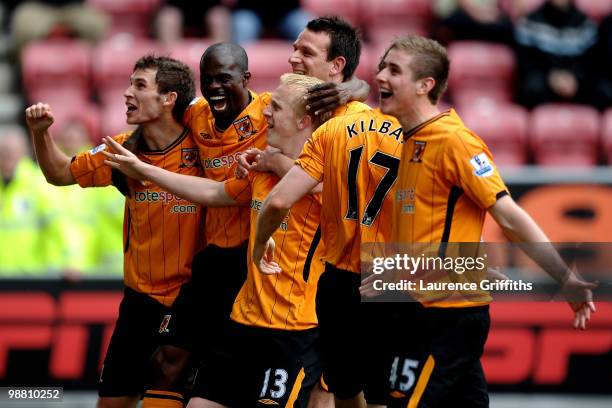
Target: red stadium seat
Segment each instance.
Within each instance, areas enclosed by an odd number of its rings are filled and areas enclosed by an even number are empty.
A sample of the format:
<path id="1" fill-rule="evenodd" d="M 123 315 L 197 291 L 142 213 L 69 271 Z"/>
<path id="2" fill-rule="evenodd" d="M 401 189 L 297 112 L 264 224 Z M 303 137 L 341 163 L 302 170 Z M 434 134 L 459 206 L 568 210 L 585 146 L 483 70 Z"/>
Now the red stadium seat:
<path id="1" fill-rule="evenodd" d="M 455 106 L 462 108 L 468 105 L 483 103 L 490 103 L 503 104 L 512 103 L 508 100 L 509 96 L 506 89 L 496 88 L 487 89 L 483 88 L 467 89 L 462 88 L 453 93 L 452 98 Z"/>
<path id="2" fill-rule="evenodd" d="M 594 20 L 598 21 L 608 15 L 612 13 L 612 0 L 575 0 L 575 5 L 584 13 Z"/>
<path id="3" fill-rule="evenodd" d="M 378 0 L 362 0 L 360 4 L 361 6 L 361 17 L 363 25 L 367 24 L 369 28 L 394 26 L 401 31 L 420 33 L 425 34 L 427 26 L 432 14 L 431 5 L 431 1 L 427 0 L 387 0 L 383 3 Z M 402 24 L 405 30 L 401 30 Z"/>
<path id="4" fill-rule="evenodd" d="M 27 45 L 22 54 L 22 69 L 24 86 L 31 102 L 41 100 L 40 94 L 48 90 L 77 94 L 85 99 L 89 97 L 91 90 L 91 48 L 87 43 L 70 39 L 57 39 L 32 42 Z"/>
<path id="5" fill-rule="evenodd" d="M 426 36 L 427 34 L 427 27 L 417 21 L 412 22 L 394 21 L 389 21 L 382 24 L 373 24 L 368 27 L 368 37 L 371 43 L 373 43 L 375 48 L 383 51 L 390 45 L 391 41 L 398 37 L 412 34 Z"/>
<path id="6" fill-rule="evenodd" d="M 355 73 L 357 77 L 368 82 L 372 86 L 371 92 L 375 93 L 377 89 L 375 85 L 375 76 L 377 69 L 378 62 L 383 53 L 381 51 L 380 55 L 376 53 L 372 47 L 367 45 L 368 44 L 363 44 L 359 64 L 356 69 Z"/>
<path id="7" fill-rule="evenodd" d="M 101 131 L 103 136 L 113 136 L 120 133 L 132 130 L 136 127 L 126 124 L 126 106 L 122 103 L 111 103 L 104 106 L 101 111 L 101 118 L 102 122 Z"/>
<path id="8" fill-rule="evenodd" d="M 249 70 L 252 74 L 251 85 L 252 89 L 261 91 L 263 90 L 272 91 L 278 84 L 279 77 L 284 73 L 291 72 L 291 67 L 288 60 L 292 52 L 292 43 L 287 41 L 273 40 L 262 40 L 245 45 L 245 49 L 249 58 Z M 275 84 L 273 88 L 263 89 L 262 84 L 268 86 Z"/>
<path id="9" fill-rule="evenodd" d="M 513 104 L 498 104 L 485 101 L 464 106 L 458 111 L 465 124 L 483 139 L 493 154 L 495 163 L 499 166 L 515 166 L 527 164 L 527 143 L 528 113 L 526 109 L 521 106 Z"/>
<path id="10" fill-rule="evenodd" d="M 602 127 L 602 139 L 604 154 L 607 160 L 607 163 L 612 165 L 612 108 L 608 108 L 603 114 Z"/>
<path id="11" fill-rule="evenodd" d="M 451 63 L 449 82 L 449 91 L 452 96 L 467 90 L 473 92 L 477 90 L 505 101 L 512 101 L 512 83 L 515 67 L 515 59 L 513 51 L 510 47 L 500 44 L 489 43 L 480 41 L 457 41 L 449 45 L 448 52 Z"/>
<path id="12" fill-rule="evenodd" d="M 359 6 L 360 0 L 301 0 L 301 7 L 306 10 L 318 16 L 331 15 L 342 15 L 343 18 L 354 24 L 360 23 L 359 18 L 360 14 L 360 10 Z"/>
<path id="13" fill-rule="evenodd" d="M 213 44 L 212 40 L 202 39 L 183 39 L 182 41 L 168 48 L 163 50 L 164 53 L 170 56 L 186 63 L 193 71 L 196 84 L 197 94 L 199 91 L 199 65 L 201 57 L 204 52 L 209 46 Z"/>
<path id="14" fill-rule="evenodd" d="M 141 37 L 145 37 L 148 33 L 151 21 L 153 15 L 160 5 L 161 0 L 86 0 L 89 5 L 110 15 L 112 19 L 111 34 L 122 33 L 129 33 Z"/>
<path id="15" fill-rule="evenodd" d="M 59 131 L 67 124 L 75 120 L 81 121 L 86 127 L 89 132 L 89 136 L 92 144 L 96 145 L 100 143 L 100 140 L 103 135 L 100 132 L 100 110 L 99 106 L 90 102 L 83 102 L 73 101 L 68 103 L 65 101 L 64 103 L 51 105 L 55 120 L 53 127 L 55 132 Z"/>
<path id="16" fill-rule="evenodd" d="M 546 0 L 519 0 L 521 1 L 513 0 L 501 0 L 500 4 L 503 10 L 514 20 L 515 20 L 530 13 L 542 5 Z"/>
<path id="17" fill-rule="evenodd" d="M 93 61 L 93 72 L 95 85 L 99 91 L 119 86 L 125 89 L 129 83 L 129 78 L 133 70 L 134 65 L 138 58 L 148 53 L 154 53 L 158 51 L 158 45 L 154 42 L 136 38 L 130 35 L 124 34 L 115 36 L 103 42 L 94 50 Z"/>
<path id="18" fill-rule="evenodd" d="M 531 133 L 531 143 L 536 163 L 542 165 L 573 166 L 592 166 L 598 163 L 600 125 L 598 111 L 592 107 L 581 105 L 559 104 L 545 104 L 537 107 L 532 111 L 530 123 Z"/>

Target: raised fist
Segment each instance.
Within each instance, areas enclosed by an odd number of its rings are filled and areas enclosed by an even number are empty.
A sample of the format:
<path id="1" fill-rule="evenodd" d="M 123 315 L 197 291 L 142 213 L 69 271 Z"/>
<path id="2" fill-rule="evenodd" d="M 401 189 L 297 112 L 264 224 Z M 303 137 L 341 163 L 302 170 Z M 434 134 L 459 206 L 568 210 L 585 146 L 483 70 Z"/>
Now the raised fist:
<path id="1" fill-rule="evenodd" d="M 40 134 L 46 131 L 54 122 L 54 117 L 49 104 L 39 103 L 32 105 L 26 109 L 26 121 L 29 128 L 34 134 Z"/>

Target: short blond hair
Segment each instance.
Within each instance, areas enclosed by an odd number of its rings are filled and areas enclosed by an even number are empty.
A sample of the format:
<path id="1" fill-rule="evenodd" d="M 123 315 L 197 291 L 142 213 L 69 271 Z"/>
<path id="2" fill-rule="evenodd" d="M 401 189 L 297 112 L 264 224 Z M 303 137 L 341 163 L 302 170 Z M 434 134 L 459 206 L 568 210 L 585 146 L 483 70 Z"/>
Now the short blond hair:
<path id="1" fill-rule="evenodd" d="M 436 41 L 425 37 L 414 35 L 409 35 L 396 38 L 387 49 L 384 54 L 381 63 L 387 55 L 390 50 L 395 49 L 401 50 L 412 56 L 413 60 L 410 67 L 414 74 L 414 80 L 430 77 L 435 80 L 435 84 L 428 96 L 432 104 L 436 104 L 447 88 L 450 63 L 445 47 Z"/>
<path id="2" fill-rule="evenodd" d="M 298 116 L 310 115 L 306 108 L 307 104 L 305 97 L 309 88 L 323 83 L 325 82 L 317 78 L 305 75 L 289 73 L 281 75 L 280 81 L 280 85 L 286 86 L 290 89 L 291 99 L 291 105 Z M 332 116 L 330 111 L 319 115 L 311 115 L 313 119 L 313 123 L 315 128 L 319 126 Z"/>

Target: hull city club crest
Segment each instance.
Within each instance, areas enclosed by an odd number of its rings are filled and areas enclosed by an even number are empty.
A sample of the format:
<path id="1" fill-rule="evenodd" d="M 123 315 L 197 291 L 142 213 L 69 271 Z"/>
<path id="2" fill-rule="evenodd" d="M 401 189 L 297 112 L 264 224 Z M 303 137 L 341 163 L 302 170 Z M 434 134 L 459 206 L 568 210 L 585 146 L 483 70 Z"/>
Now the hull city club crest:
<path id="1" fill-rule="evenodd" d="M 241 141 L 256 133 L 256 131 L 253 126 L 252 121 L 248 115 L 233 122 L 233 125 L 237 132 L 239 141 Z"/>
<path id="2" fill-rule="evenodd" d="M 414 141 L 414 148 L 411 160 L 409 161 L 418 163 L 422 162 L 422 159 L 426 145 L 426 141 Z"/>
<path id="3" fill-rule="evenodd" d="M 200 166 L 199 153 L 198 148 L 181 148 L 181 163 L 180 168 L 190 168 Z"/>

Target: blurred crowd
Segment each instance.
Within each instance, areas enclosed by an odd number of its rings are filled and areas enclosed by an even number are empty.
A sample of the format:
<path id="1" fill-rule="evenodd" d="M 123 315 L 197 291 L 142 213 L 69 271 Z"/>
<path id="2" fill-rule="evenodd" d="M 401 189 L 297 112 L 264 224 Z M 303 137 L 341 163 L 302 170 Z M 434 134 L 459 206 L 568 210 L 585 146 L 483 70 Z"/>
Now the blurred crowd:
<path id="1" fill-rule="evenodd" d="M 121 274 L 123 197 L 112 188 L 82 190 L 75 186 L 58 188 L 48 185 L 36 166 L 23 125 L 23 107 L 39 100 L 51 103 L 58 119 L 51 132 L 69 155 L 97 145 L 102 136 L 126 129 L 122 92 L 134 61 L 150 47 L 174 54 L 195 68 L 206 45 L 221 41 L 233 41 L 245 45 L 262 43 L 271 60 L 277 43 L 286 57 L 268 62 L 285 73 L 291 43 L 311 18 L 326 14 L 338 14 L 361 27 L 365 44 L 359 75 L 373 84 L 372 103 L 376 104 L 373 76 L 378 61 L 388 41 L 398 35 L 412 33 L 428 35 L 447 45 L 453 66 L 446 102 L 457 108 L 469 124 L 499 152 L 500 164 L 564 164 L 565 155 L 551 161 L 544 157 L 549 145 L 538 147 L 537 139 L 549 144 L 550 129 L 547 124 L 569 123 L 568 140 L 584 137 L 579 143 L 592 143 L 585 159 L 573 158 L 575 165 L 600 165 L 612 162 L 612 40 L 612 0 L 290 0 L 273 3 L 250 0 L 211 0 L 190 2 L 174 0 L 59 0 L 23 1 L 7 0 L 0 2 L 0 217 L 0 276 L 53 275 L 73 279 L 90 274 L 116 275 Z M 253 88 L 269 88 L 273 82 L 257 82 L 258 72 L 254 72 Z M 574 128 L 582 129 L 586 135 L 592 124 L 591 136 L 576 135 Z M 251 63 L 260 63 L 261 55 L 251 55 Z M 123 66 L 119 58 L 124 54 L 130 56 Z M 519 139 L 517 147 L 512 147 L 510 140 Z"/>

